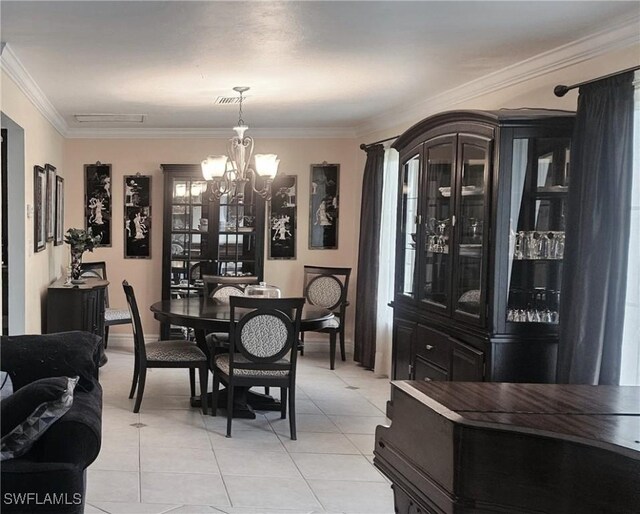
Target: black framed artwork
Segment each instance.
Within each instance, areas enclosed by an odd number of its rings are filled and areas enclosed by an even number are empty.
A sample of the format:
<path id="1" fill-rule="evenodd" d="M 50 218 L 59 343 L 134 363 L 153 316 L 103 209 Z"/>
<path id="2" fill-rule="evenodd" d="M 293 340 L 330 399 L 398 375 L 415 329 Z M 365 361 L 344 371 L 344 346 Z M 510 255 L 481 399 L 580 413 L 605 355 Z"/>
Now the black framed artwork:
<path id="1" fill-rule="evenodd" d="M 270 233 L 268 249 L 268 259 L 296 259 L 297 227 L 297 175 L 277 175 L 272 184 L 272 196 L 269 206 L 269 218 Z"/>
<path id="2" fill-rule="evenodd" d="M 338 249 L 339 203 L 339 175 L 340 165 L 324 163 L 311 165 L 310 192 L 309 249 Z"/>
<path id="3" fill-rule="evenodd" d="M 45 218 L 46 228 L 46 241 L 49 242 L 54 240 L 55 225 L 55 212 L 56 190 L 56 168 L 50 164 L 45 164 L 46 180 L 47 185 L 46 188 L 46 214 Z"/>
<path id="4" fill-rule="evenodd" d="M 124 176 L 124 189 L 125 193 L 124 204 L 124 241 L 124 258 L 151 258 L 151 177 L 138 174 Z"/>
<path id="5" fill-rule="evenodd" d="M 84 166 L 85 172 L 85 228 L 91 229 L 93 236 L 101 236 L 99 246 L 112 246 L 111 235 L 112 212 L 111 189 L 111 164 L 102 164 L 98 162 L 95 164 L 88 164 Z"/>
<path id="6" fill-rule="evenodd" d="M 64 244 L 64 180 L 61 176 L 56 176 L 55 213 L 55 226 L 54 245 L 57 246 Z"/>
<path id="7" fill-rule="evenodd" d="M 47 179 L 45 170 L 42 166 L 34 165 L 34 210 L 33 214 L 34 218 L 34 250 L 36 253 L 45 249 L 46 245 L 46 199 Z"/>

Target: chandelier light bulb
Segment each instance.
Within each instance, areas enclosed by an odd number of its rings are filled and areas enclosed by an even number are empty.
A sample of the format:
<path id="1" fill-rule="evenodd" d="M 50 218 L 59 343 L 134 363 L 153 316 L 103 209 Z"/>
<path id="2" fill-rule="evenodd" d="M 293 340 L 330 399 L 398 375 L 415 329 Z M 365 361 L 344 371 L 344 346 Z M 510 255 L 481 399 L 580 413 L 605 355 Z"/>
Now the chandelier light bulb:
<path id="1" fill-rule="evenodd" d="M 257 174 L 264 178 L 273 180 L 277 173 L 280 160 L 278 159 L 276 154 L 255 154 L 255 162 L 256 170 Z"/>

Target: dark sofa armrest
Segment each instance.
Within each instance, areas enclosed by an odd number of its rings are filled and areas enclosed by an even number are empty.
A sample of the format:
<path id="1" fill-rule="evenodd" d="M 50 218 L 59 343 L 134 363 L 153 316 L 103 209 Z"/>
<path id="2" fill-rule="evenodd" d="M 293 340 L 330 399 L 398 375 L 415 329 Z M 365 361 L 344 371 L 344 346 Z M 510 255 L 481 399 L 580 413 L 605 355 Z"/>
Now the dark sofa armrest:
<path id="1" fill-rule="evenodd" d="M 102 388 L 98 385 L 90 392 L 75 391 L 73 403 L 68 412 L 57 421 L 41 436 L 28 453 L 29 458 L 42 462 L 64 462 L 71 463 L 82 469 L 88 467 L 97 457 L 100 451 L 101 441 Z"/>
<path id="2" fill-rule="evenodd" d="M 97 384 L 97 357 L 100 346 L 100 337 L 86 332 L 74 331 L 42 335 L 3 336 L 0 340 L 0 361 L 2 370 L 7 371 L 11 377 L 14 390 L 41 378 L 61 376 L 80 376 L 76 390 L 91 391 Z"/>

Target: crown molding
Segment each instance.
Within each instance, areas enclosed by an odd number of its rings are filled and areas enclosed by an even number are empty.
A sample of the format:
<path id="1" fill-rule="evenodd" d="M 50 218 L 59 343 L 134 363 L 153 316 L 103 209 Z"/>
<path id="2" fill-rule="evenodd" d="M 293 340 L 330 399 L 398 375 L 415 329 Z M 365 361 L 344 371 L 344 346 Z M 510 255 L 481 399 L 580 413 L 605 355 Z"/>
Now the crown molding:
<path id="1" fill-rule="evenodd" d="M 600 31 L 506 67 L 499 70 L 406 107 L 390 109 L 367 120 L 356 128 L 358 137 L 363 137 L 369 134 L 405 124 L 409 126 L 423 118 L 451 108 L 460 103 L 477 98 L 482 96 L 589 60 L 615 50 L 623 49 L 640 43 L 640 16 L 635 16 Z"/>
<path id="2" fill-rule="evenodd" d="M 176 129 L 154 128 L 68 128 L 64 136 L 71 139 L 186 139 L 190 138 L 195 139 L 200 138 L 213 139 L 228 139 L 233 136 L 232 128 L 216 129 L 204 129 L 194 128 Z M 355 128 L 250 128 L 247 135 L 255 138 L 272 139 L 334 139 L 356 138 Z"/>
<path id="3" fill-rule="evenodd" d="M 8 77 L 12 79 L 20 90 L 33 104 L 36 108 L 52 125 L 63 137 L 67 134 L 67 123 L 51 103 L 7 43 L 3 43 L 0 49 L 0 69 L 6 73 Z"/>

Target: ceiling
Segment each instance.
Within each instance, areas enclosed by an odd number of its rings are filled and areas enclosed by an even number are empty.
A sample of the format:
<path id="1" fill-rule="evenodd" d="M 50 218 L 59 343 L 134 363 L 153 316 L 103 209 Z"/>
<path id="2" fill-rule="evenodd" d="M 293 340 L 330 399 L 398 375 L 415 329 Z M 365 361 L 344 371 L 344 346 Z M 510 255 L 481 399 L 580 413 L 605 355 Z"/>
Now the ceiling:
<path id="1" fill-rule="evenodd" d="M 283 2 L 61 1 L 38 2 L 1 0 L 1 36 L 70 129 L 81 128 L 214 129 L 231 127 L 237 119 L 237 106 L 214 106 L 215 97 L 234 95 L 233 86 L 250 86 L 243 119 L 253 128 L 354 128 L 389 110 L 404 107 L 619 23 L 640 12 L 640 3 L 611 1 L 527 2 L 428 2 Z M 76 123 L 74 113 L 145 114 L 144 123 Z"/>

